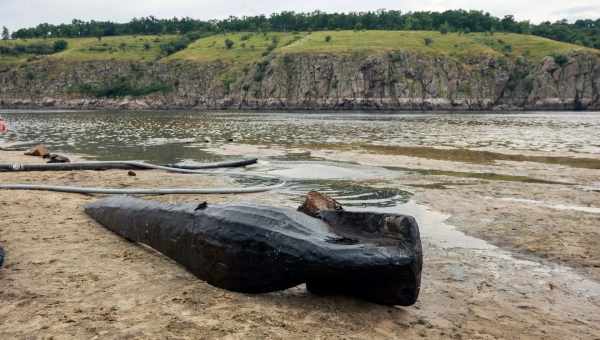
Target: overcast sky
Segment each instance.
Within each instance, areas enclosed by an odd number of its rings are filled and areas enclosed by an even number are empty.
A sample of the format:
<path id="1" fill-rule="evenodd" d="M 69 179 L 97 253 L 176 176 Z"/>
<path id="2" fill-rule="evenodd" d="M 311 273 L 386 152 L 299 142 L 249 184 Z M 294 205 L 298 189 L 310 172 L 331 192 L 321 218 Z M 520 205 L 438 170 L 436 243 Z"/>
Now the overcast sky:
<path id="1" fill-rule="evenodd" d="M 74 18 L 86 20 L 109 20 L 119 22 L 125 22 L 134 17 L 153 15 L 160 18 L 177 16 L 178 17 L 187 16 L 198 19 L 224 18 L 233 15 L 237 16 L 263 14 L 268 14 L 284 10 L 309 11 L 317 9 L 329 12 L 334 11 L 357 11 L 383 9 L 395 9 L 405 11 L 425 10 L 438 11 L 449 9 L 477 9 L 488 11 L 497 16 L 513 14 L 520 20 L 530 20 L 536 23 L 548 20 L 552 21 L 564 18 L 572 20 L 579 18 L 600 18 L 600 0 L 546 0 L 542 1 L 506 0 L 483 0 L 475 1 L 459 0 L 455 1 L 435 0 L 318 0 L 285 1 L 277 0 L 224 0 L 218 1 L 192 0 L 16 0 L 0 0 L 0 26 L 4 25 L 13 30 L 17 28 L 33 26 L 45 22 L 56 24 L 69 22 Z"/>

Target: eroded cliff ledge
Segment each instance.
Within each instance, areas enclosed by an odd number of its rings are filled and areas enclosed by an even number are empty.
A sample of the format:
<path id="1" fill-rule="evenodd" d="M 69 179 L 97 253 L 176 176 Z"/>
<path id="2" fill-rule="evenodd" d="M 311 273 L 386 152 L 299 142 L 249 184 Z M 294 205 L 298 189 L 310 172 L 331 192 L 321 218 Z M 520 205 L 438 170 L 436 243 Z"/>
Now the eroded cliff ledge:
<path id="1" fill-rule="evenodd" d="M 582 52 L 569 54 L 565 61 L 549 56 L 534 62 L 522 57 L 515 59 L 484 56 L 461 60 L 444 56 L 435 56 L 409 52 L 388 52 L 379 54 L 292 53 L 268 56 L 260 62 L 241 66 L 227 62 L 161 61 L 94 61 L 66 62 L 58 60 L 43 60 L 0 71 L 0 108 L 128 109 L 275 109 L 298 110 L 600 110 L 600 58 L 597 54 Z"/>

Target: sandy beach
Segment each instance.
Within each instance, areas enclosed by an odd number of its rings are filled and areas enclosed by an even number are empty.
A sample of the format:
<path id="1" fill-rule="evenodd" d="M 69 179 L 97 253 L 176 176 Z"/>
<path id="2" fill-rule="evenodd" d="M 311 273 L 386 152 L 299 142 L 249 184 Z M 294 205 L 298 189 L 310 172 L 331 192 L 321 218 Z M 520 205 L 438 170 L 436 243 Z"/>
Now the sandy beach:
<path id="1" fill-rule="evenodd" d="M 415 194 L 412 211 L 421 225 L 425 257 L 421 297 L 415 306 L 402 308 L 380 306 L 345 297 L 316 297 L 301 286 L 281 292 L 261 295 L 238 294 L 215 288 L 196 278 L 174 262 L 150 249 L 125 241 L 94 222 L 83 213 L 82 206 L 96 198 L 82 195 L 24 191 L 0 191 L 0 243 L 7 252 L 5 267 L 0 270 L 0 338 L 66 339 L 71 338 L 121 339 L 125 338 L 182 339 L 214 338 L 237 339 L 314 339 L 417 338 L 497 339 L 531 338 L 560 339 L 598 339 L 600 335 L 600 307 L 598 214 L 579 210 L 549 208 L 553 200 L 568 200 L 574 205 L 588 207 L 600 201 L 600 193 L 544 184 L 433 176 L 416 174 L 397 181 L 399 186 L 412 188 Z M 215 186 L 232 185 L 225 178 L 179 175 L 153 171 L 137 171 L 137 177 L 115 170 L 102 172 L 0 173 L 1 183 L 46 183 L 91 186 L 129 187 L 176 186 Z M 152 199 L 170 202 L 192 201 L 225 202 L 241 201 L 295 206 L 287 196 L 270 193 L 232 196 L 164 196 Z M 398 159 L 354 153 L 353 160 L 360 163 L 397 163 Z M 0 152 L 1 162 L 41 162 L 20 152 Z M 591 183 L 597 178 L 593 170 L 576 169 L 572 174 Z M 533 200 L 543 200 L 545 205 L 508 200 L 514 195 L 525 193 Z M 313 154 L 342 158 L 344 154 L 312 149 Z M 417 158 L 405 158 L 402 163 L 424 161 Z M 237 145 L 234 149 L 253 147 Z"/>

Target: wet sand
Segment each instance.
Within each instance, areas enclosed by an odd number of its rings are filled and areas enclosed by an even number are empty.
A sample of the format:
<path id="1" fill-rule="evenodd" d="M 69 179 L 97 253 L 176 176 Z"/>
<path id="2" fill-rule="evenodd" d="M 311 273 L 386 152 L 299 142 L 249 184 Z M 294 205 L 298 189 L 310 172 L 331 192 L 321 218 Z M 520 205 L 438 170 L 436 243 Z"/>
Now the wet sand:
<path id="1" fill-rule="evenodd" d="M 471 164 L 407 156 L 309 148 L 289 150 L 272 148 L 268 150 L 249 145 L 217 147 L 217 153 L 264 155 L 268 152 L 310 152 L 313 157 L 378 166 L 416 169 L 391 184 L 414 191 L 414 201 L 406 206 L 407 211 L 416 215 L 421 226 L 425 256 L 421 298 L 415 306 L 405 308 L 380 306 L 344 297 L 315 297 L 302 286 L 281 292 L 262 295 L 238 294 L 215 288 L 196 278 L 172 261 L 149 249 L 127 242 L 90 220 L 83 212 L 82 206 L 96 198 L 82 195 L 19 191 L 0 191 L 0 243 L 7 252 L 5 267 L 0 272 L 0 338 L 162 338 L 297 339 L 311 338 L 384 339 L 440 338 L 489 339 L 540 338 L 549 339 L 600 339 L 599 215 L 585 211 L 551 208 L 564 203 L 579 207 L 598 207 L 600 193 L 582 190 L 575 186 L 425 174 L 416 170 L 486 172 L 594 186 L 598 179 L 597 170 L 531 162 L 500 161 L 488 164 Z M 152 171 L 137 171 L 137 177 L 129 177 L 126 170 L 101 172 L 0 173 L 0 182 L 40 182 L 56 184 L 123 187 L 138 186 L 221 186 L 232 184 L 223 178 L 168 174 Z M 295 206 L 288 196 L 276 193 L 229 196 L 163 196 L 155 199 L 171 202 L 182 201 L 212 202 L 243 201 Z M 0 152 L 1 162 L 40 162 L 17 152 Z M 510 197 L 540 201 L 543 205 L 505 199 Z"/>

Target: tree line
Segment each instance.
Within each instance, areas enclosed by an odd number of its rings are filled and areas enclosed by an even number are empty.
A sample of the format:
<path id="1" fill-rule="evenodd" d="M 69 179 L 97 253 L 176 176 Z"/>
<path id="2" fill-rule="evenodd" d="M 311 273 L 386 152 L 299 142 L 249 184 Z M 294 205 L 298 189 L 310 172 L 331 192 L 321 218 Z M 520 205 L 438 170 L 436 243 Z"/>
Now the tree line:
<path id="1" fill-rule="evenodd" d="M 273 14 L 269 16 L 264 15 L 237 17 L 232 16 L 226 19 L 205 21 L 188 18 L 159 19 L 153 16 L 136 18 L 127 23 L 116 23 L 108 21 L 83 21 L 75 19 L 69 24 L 52 25 L 45 23 L 34 27 L 20 29 L 12 33 L 11 37 L 17 39 L 48 37 L 94 37 L 126 35 L 184 34 L 192 32 L 215 33 L 250 31 L 311 31 L 334 30 L 430 30 L 448 32 L 505 32 L 531 34 L 565 42 L 573 43 L 589 47 L 600 48 L 600 20 L 578 20 L 572 23 L 565 20 L 533 24 L 528 21 L 517 21 L 511 14 L 501 18 L 482 11 L 450 10 L 442 12 L 430 12 L 426 11 L 405 13 L 395 10 L 379 10 L 366 12 L 328 13 L 318 11 L 307 13 L 299 13 L 288 11 Z"/>

